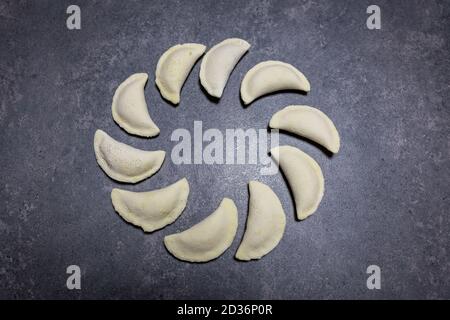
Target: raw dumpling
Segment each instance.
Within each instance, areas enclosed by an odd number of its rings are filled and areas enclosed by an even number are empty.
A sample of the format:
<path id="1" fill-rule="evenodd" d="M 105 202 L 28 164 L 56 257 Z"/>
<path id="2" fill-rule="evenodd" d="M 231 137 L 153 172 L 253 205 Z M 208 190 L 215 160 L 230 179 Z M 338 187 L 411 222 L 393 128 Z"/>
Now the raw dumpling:
<path id="1" fill-rule="evenodd" d="M 117 141 L 112 138 L 102 130 L 97 130 L 94 139 L 94 148 L 97 161 L 99 165 L 108 176 L 115 180 L 123 182 L 135 183 L 151 176 L 159 170 L 165 158 L 165 151 L 146 151 L 138 149 Z"/>
<path id="2" fill-rule="evenodd" d="M 250 44 L 244 40 L 236 38 L 230 38 L 218 43 L 207 52 L 202 60 L 200 71 L 200 80 L 202 85 L 208 93 L 210 95 L 214 97 L 220 98 L 222 94 L 231 73 L 243 55 L 247 52 L 250 47 Z"/>
<path id="3" fill-rule="evenodd" d="M 242 99 L 246 105 L 249 104 L 256 99 L 267 94 L 282 90 L 298 90 L 306 92 L 310 92 L 310 84 L 306 77 L 297 69 L 291 65 L 280 61 L 265 61 L 256 65 L 247 72 L 242 82 L 240 91 Z"/>
<path id="4" fill-rule="evenodd" d="M 164 238 L 164 243 L 168 251 L 176 257 L 181 260 L 193 262 L 205 262 L 217 258 L 231 245 L 237 231 L 238 221 L 237 209 L 232 199 L 224 198 L 216 211 L 206 218 L 192 227 L 180 233 L 169 235 Z"/>
<path id="5" fill-rule="evenodd" d="M 183 178 L 177 182 L 170 185 L 164 188 L 145 192 L 133 192 L 114 188 L 111 193 L 112 202 L 115 209 L 120 215 L 126 221 L 140 227 L 146 232 L 151 232 L 162 228 L 176 220 L 185 208 L 189 192 L 189 185 L 187 179 Z"/>
<path id="6" fill-rule="evenodd" d="M 324 192 L 324 178 L 320 167 L 314 159 L 299 149 L 291 146 L 281 146 L 272 149 L 271 154 L 274 159 L 279 165 L 285 176 L 292 191 L 295 203 L 297 218 L 303 220 L 316 211 L 323 196 Z"/>
<path id="7" fill-rule="evenodd" d="M 144 88 L 149 76 L 145 73 L 138 73 L 132 75 L 119 85 L 114 95 L 112 105 L 112 115 L 117 124 L 130 134 L 146 137 L 152 137 L 158 135 L 160 131 L 149 115 L 144 94 Z"/>
<path id="8" fill-rule="evenodd" d="M 307 138 L 323 146 L 333 153 L 337 153 L 340 146 L 340 140 L 338 132 L 332 121 L 321 111 L 312 107 L 301 105 L 292 105 L 284 108 L 273 115 L 270 121 L 269 127 L 276 129 L 281 129 Z"/>
<path id="9" fill-rule="evenodd" d="M 277 196 L 270 187 L 260 182 L 252 181 L 249 184 L 250 197 L 249 202 L 249 210 L 245 234 L 235 256 L 238 260 L 244 260 L 259 259 L 275 248 L 281 239 L 284 233 L 286 222 L 285 214 L 280 201 Z"/>
<path id="10" fill-rule="evenodd" d="M 158 87 L 162 96 L 167 100 L 174 104 L 178 104 L 180 100 L 180 93 L 183 85 L 186 79 L 195 63 L 207 49 L 204 45 L 193 43 L 187 43 L 185 44 L 178 44 L 168 49 L 159 59 L 156 70 L 156 84 Z"/>

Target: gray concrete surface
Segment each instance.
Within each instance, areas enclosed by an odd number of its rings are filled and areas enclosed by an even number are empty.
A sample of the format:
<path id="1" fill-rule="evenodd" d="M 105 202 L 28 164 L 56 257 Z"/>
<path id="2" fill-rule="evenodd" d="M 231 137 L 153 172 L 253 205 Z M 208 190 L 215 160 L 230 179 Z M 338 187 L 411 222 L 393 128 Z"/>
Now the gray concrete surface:
<path id="1" fill-rule="evenodd" d="M 0 298 L 44 299 L 135 298 L 301 299 L 354 298 L 450 298 L 449 195 L 450 5 L 449 1 L 374 1 L 382 9 L 382 30 L 367 30 L 366 9 L 373 1 L 74 1 L 1 1 L 0 6 L 0 173 Z M 306 141 L 282 134 L 280 143 L 298 146 L 314 157 L 322 167 L 326 181 L 325 196 L 316 214 L 302 223 L 294 220 L 293 203 L 282 175 L 259 176 L 260 165 L 193 165 L 175 166 L 168 157 L 159 174 L 134 186 L 120 185 L 107 177 L 96 164 L 92 143 L 95 130 L 101 128 L 120 140 L 140 148 L 172 150 L 171 133 L 177 128 L 193 129 L 193 120 L 202 120 L 204 128 L 265 128 L 272 113 L 289 104 L 307 104 L 319 107 L 333 119 L 342 137 L 341 153 L 331 158 Z M 176 43 L 197 42 L 210 46 L 228 37 L 240 37 L 251 42 L 252 48 L 236 68 L 219 103 L 212 102 L 203 94 L 198 81 L 199 63 L 195 66 L 183 89 L 181 103 L 176 109 L 163 101 L 152 80 L 159 54 Z M 220 258 L 204 265 L 179 262 L 164 249 L 163 236 L 187 228 L 213 211 L 225 195 L 235 200 L 239 211 L 239 229 L 232 247 Z M 186 211 L 173 225 L 149 235 L 123 221 L 111 208 L 110 189 L 119 186 L 131 190 L 146 190 L 164 186 L 186 175 L 191 184 L 191 193 Z M 258 262 L 242 263 L 232 259 L 244 231 L 248 197 L 247 183 L 252 178 L 268 183 L 278 194 L 287 214 L 287 230 L 277 249 Z M 248 68 L 267 58 L 282 60 L 298 66 L 308 77 L 313 87 L 309 95 L 286 93 L 270 95 L 243 109 L 239 99 L 239 83 Z M 133 72 L 149 72 L 150 80 L 145 91 L 150 112 L 162 131 L 159 137 L 150 140 L 129 136 L 113 122 L 110 110 L 112 96 L 117 85 Z M 82 271 L 82 290 L 66 290 L 66 266 L 78 264 Z M 382 268 L 382 290 L 366 289 L 366 267 L 374 263 Z M 74 3 L 81 7 L 82 30 L 66 29 L 66 7 Z"/>

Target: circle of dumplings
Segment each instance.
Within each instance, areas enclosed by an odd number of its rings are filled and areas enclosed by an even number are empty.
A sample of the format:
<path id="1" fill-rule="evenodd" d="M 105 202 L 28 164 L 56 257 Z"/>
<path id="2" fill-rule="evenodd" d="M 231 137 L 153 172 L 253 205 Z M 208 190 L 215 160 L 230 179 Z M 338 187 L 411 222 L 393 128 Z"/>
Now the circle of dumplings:
<path id="1" fill-rule="evenodd" d="M 182 88 L 194 65 L 204 55 L 201 63 L 199 77 L 207 95 L 220 99 L 233 69 L 249 49 L 251 45 L 243 39 L 229 38 L 215 45 L 205 54 L 206 46 L 195 43 L 178 44 L 165 51 L 161 56 L 156 66 L 155 81 L 162 97 L 169 102 L 176 105 L 180 102 Z M 168 251 L 178 259 L 191 262 L 205 262 L 217 258 L 230 247 L 235 237 L 238 225 L 237 209 L 232 199 L 224 197 L 217 209 L 209 216 L 185 231 L 166 236 L 163 241 Z M 144 192 L 135 192 L 114 188 L 111 193 L 112 206 L 123 219 L 147 232 L 152 232 L 173 223 L 185 209 L 190 191 L 188 180 L 183 178 L 166 187 Z M 245 231 L 235 256 L 239 260 L 259 259 L 274 249 L 280 241 L 284 233 L 286 222 L 286 216 L 279 198 L 269 186 L 257 181 L 250 181 L 248 214 Z M 110 178 L 124 183 L 137 183 L 155 174 L 162 167 L 166 154 L 163 150 L 150 151 L 138 149 L 118 141 L 99 129 L 94 135 L 94 147 L 97 163 Z M 283 172 L 293 195 L 297 219 L 302 220 L 316 212 L 324 193 L 324 178 L 319 164 L 309 155 L 297 148 L 290 146 L 278 146 L 269 151 Z M 114 121 L 129 134 L 145 137 L 156 137 L 160 130 L 149 114 L 144 93 L 148 77 L 147 73 L 137 73 L 130 76 L 118 86 L 113 97 L 111 110 Z M 329 117 L 316 108 L 304 105 L 290 105 L 276 112 L 269 121 L 270 128 L 283 130 L 305 138 L 319 144 L 332 153 L 338 153 L 340 146 L 340 138 L 335 126 Z M 247 105 L 264 95 L 283 90 L 310 91 L 310 83 L 304 74 L 292 65 L 281 61 L 269 60 L 257 64 L 246 73 L 241 83 L 240 94 L 242 101 Z"/>

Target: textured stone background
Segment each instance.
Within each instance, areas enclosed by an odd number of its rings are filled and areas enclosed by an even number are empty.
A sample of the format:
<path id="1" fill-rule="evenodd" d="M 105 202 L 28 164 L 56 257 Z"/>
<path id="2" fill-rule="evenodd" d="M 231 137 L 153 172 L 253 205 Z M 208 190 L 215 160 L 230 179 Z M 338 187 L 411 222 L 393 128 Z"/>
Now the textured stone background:
<path id="1" fill-rule="evenodd" d="M 0 162 L 1 166 L 0 201 L 0 298 L 284 298 L 450 298 L 449 195 L 450 160 L 449 144 L 450 96 L 450 1 L 375 1 L 382 8 L 382 30 L 366 29 L 366 8 L 374 1 L 76 1 L 82 12 L 82 31 L 68 31 L 65 10 L 73 1 L 1 1 L 0 6 Z M 320 163 L 326 179 L 326 193 L 317 214 L 303 222 L 295 222 L 292 201 L 286 184 L 281 175 L 260 177 L 259 166 L 175 166 L 168 157 L 159 174 L 135 186 L 121 185 L 130 190 L 146 190 L 164 186 L 186 175 L 192 190 L 186 211 L 174 224 L 153 234 L 145 234 L 122 220 L 111 207 L 110 190 L 119 185 L 107 177 L 96 164 L 92 143 L 95 130 L 100 127 L 119 140 L 142 148 L 171 150 L 175 143 L 168 140 L 174 128 L 193 128 L 193 120 L 202 120 L 204 128 L 265 128 L 271 115 L 287 104 L 308 104 L 319 107 L 333 119 L 342 137 L 341 153 L 331 158 L 306 141 L 282 134 L 281 143 L 301 147 Z M 120 82 L 133 72 L 148 72 L 152 80 L 160 53 L 176 43 L 197 42 L 210 46 L 228 37 L 243 37 L 253 46 L 234 71 L 219 104 L 210 101 L 200 89 L 197 64 L 184 86 L 180 107 L 174 108 L 162 100 L 151 79 L 145 92 L 151 114 L 161 129 L 160 137 L 148 140 L 127 135 L 112 120 L 110 109 L 113 92 Z M 239 229 L 232 247 L 220 258 L 204 265 L 179 262 L 164 250 L 163 236 L 187 228 L 211 213 L 225 195 L 234 199 L 239 210 Z M 268 183 L 278 194 L 287 214 L 287 229 L 279 247 L 260 261 L 243 264 L 232 259 L 243 233 L 248 201 L 247 182 L 252 178 Z M 309 78 L 313 90 L 306 96 L 293 93 L 277 94 L 260 99 L 244 110 L 238 98 L 239 83 L 246 71 L 258 61 L 275 58 L 297 65 Z M 82 268 L 82 291 L 70 291 L 65 288 L 67 265 L 76 264 Z M 366 267 L 374 263 L 382 268 L 382 290 L 366 289 Z"/>

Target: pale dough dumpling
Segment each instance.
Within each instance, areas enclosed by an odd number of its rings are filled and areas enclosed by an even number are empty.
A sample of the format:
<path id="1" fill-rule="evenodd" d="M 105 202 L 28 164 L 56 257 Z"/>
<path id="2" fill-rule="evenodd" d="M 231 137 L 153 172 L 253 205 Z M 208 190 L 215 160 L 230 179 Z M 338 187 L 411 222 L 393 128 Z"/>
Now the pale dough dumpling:
<path id="1" fill-rule="evenodd" d="M 151 232 L 162 228 L 176 220 L 185 209 L 189 193 L 189 185 L 187 179 L 184 178 L 164 188 L 145 192 L 133 192 L 115 188 L 111 191 L 111 197 L 114 208 L 120 215 L 126 221 L 140 227 L 146 232 Z"/>
<path id="2" fill-rule="evenodd" d="M 235 256 L 238 260 L 244 260 L 259 259 L 275 248 L 281 239 L 284 233 L 286 222 L 285 214 L 279 199 L 270 187 L 260 182 L 252 181 L 249 184 L 250 199 L 249 200 L 249 210 L 245 234 Z"/>
<path id="3" fill-rule="evenodd" d="M 132 75 L 119 85 L 114 94 L 112 105 L 112 114 L 116 123 L 126 131 L 131 134 L 146 137 L 152 137 L 158 135 L 160 131 L 149 115 L 144 93 L 144 88 L 148 79 L 148 75 L 145 73 L 137 73 Z"/>
<path id="4" fill-rule="evenodd" d="M 97 161 L 99 165 L 108 176 L 115 180 L 130 183 L 135 183 L 151 176 L 159 170 L 165 158 L 165 151 L 146 151 L 138 149 L 117 141 L 101 130 L 97 130 L 94 139 L 94 148 Z"/>
<path id="5" fill-rule="evenodd" d="M 338 153 L 340 146 L 340 140 L 338 132 L 335 126 L 328 116 L 327 116 L 321 111 L 313 107 L 302 105 L 292 105 L 284 108 L 273 115 L 268 126 L 275 129 L 281 129 L 307 138 L 323 146 L 333 153 Z"/>
<path id="6" fill-rule="evenodd" d="M 218 43 L 207 52 L 202 60 L 200 71 L 200 80 L 202 85 L 208 93 L 210 95 L 214 97 L 220 98 L 222 94 L 231 73 L 243 55 L 247 52 L 250 47 L 250 44 L 244 40 L 236 38 L 230 38 Z"/>
<path id="7" fill-rule="evenodd" d="M 310 84 L 306 77 L 296 68 L 290 64 L 279 61 L 265 61 L 256 65 L 247 72 L 242 82 L 240 91 L 242 99 L 246 105 L 258 98 L 264 95 L 278 91 L 285 90 L 298 90 L 306 92 L 310 92 Z"/>
<path id="8" fill-rule="evenodd" d="M 167 100 L 174 104 L 178 104 L 180 100 L 180 93 L 183 85 L 186 79 L 195 63 L 207 49 L 204 45 L 193 43 L 187 43 L 185 44 L 178 44 L 168 49 L 159 59 L 156 70 L 156 84 L 158 87 L 162 96 Z"/>
<path id="9" fill-rule="evenodd" d="M 299 149 L 291 146 L 282 146 L 271 149 L 271 154 L 274 159 L 279 165 L 285 175 L 294 197 L 297 218 L 303 220 L 316 211 L 323 196 L 324 192 L 324 178 L 320 167 L 314 159 Z"/>
<path id="10" fill-rule="evenodd" d="M 217 258 L 231 245 L 237 231 L 238 221 L 237 209 L 232 199 L 224 198 L 216 211 L 206 218 L 192 227 L 180 233 L 169 235 L 164 238 L 164 243 L 168 251 L 176 257 L 181 260 L 192 262 L 205 262 Z"/>

